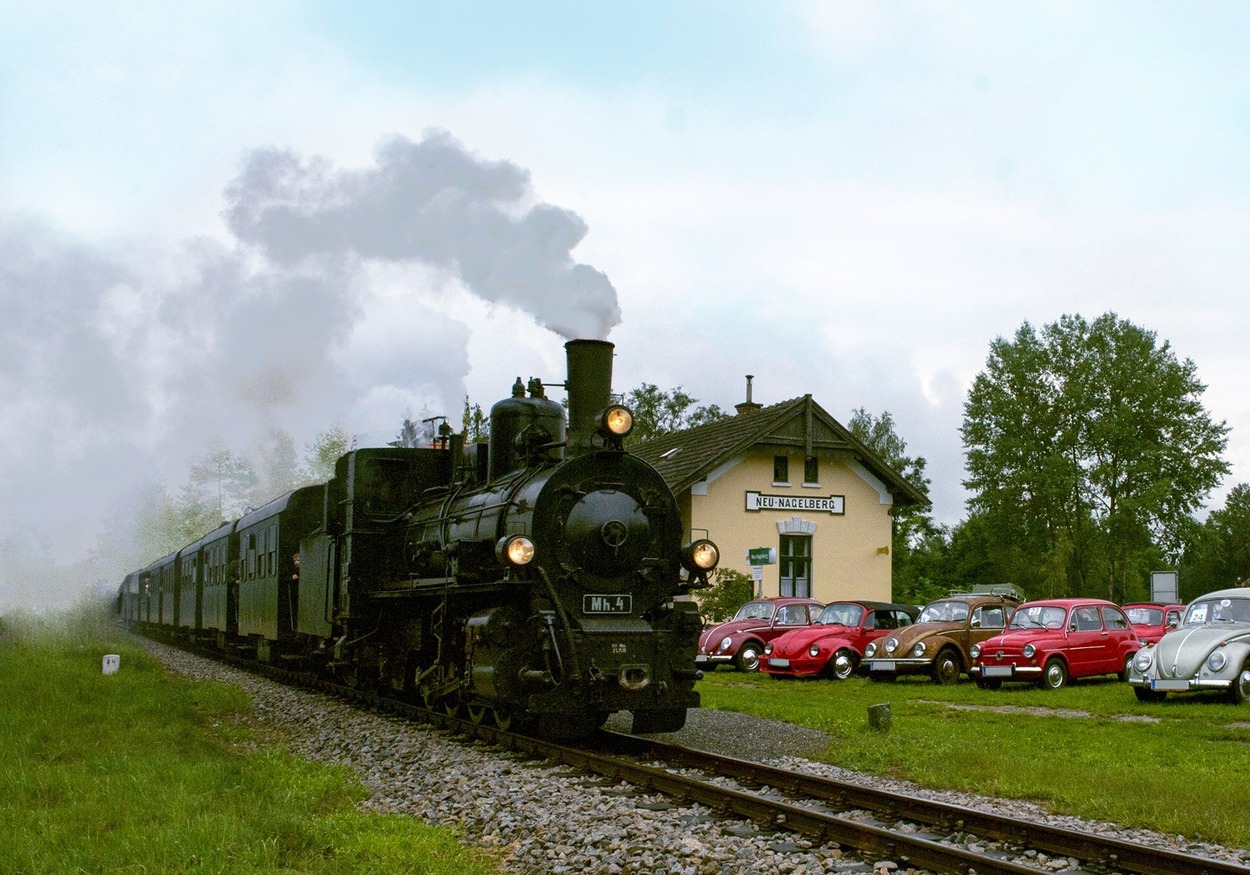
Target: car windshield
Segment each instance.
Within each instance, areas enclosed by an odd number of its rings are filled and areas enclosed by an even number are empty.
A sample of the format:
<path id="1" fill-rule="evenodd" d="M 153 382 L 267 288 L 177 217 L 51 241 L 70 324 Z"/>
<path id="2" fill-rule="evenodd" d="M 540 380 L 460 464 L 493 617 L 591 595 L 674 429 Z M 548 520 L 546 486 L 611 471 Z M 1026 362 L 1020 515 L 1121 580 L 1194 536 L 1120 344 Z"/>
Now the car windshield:
<path id="1" fill-rule="evenodd" d="M 961 621 L 966 620 L 968 615 L 968 604 L 960 601 L 939 601 L 926 606 L 920 614 L 917 622 L 938 622 Z"/>
<path id="2" fill-rule="evenodd" d="M 858 604 L 834 603 L 825 607 L 817 621 L 821 625 L 839 625 L 857 628 L 864 613 L 864 608 Z"/>
<path id="3" fill-rule="evenodd" d="M 1065 617 L 1065 609 L 1057 606 L 1040 605 L 1025 605 L 1016 610 L 1008 627 L 1014 629 L 1062 628 Z"/>
<path id="4" fill-rule="evenodd" d="M 1229 622 L 1250 623 L 1250 598 L 1220 598 L 1199 600 L 1190 605 L 1186 613 L 1184 622 L 1186 625 L 1216 622 Z"/>
<path id="5" fill-rule="evenodd" d="M 1126 613 L 1131 624 L 1136 625 L 1158 626 L 1163 624 L 1163 613 L 1162 609 L 1143 607 L 1126 608 Z"/>
<path id="6" fill-rule="evenodd" d="M 774 606 L 768 602 L 752 602 L 742 606 L 734 616 L 734 620 L 770 620 L 773 614 Z"/>

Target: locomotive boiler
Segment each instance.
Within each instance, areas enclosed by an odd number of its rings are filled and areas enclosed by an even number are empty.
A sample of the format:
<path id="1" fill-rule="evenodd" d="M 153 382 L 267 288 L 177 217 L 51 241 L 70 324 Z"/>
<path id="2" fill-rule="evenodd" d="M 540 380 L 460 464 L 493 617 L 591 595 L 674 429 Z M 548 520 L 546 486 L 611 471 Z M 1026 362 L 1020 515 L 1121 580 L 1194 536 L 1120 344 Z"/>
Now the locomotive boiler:
<path id="1" fill-rule="evenodd" d="M 694 658 L 702 623 L 689 591 L 705 584 L 719 557 L 712 541 L 686 536 L 674 495 L 654 469 L 623 448 L 633 415 L 611 399 L 612 343 L 577 339 L 567 343 L 567 408 L 546 396 L 548 385 L 532 378 L 491 409 L 489 444 L 467 446 L 444 426 L 437 447 L 360 449 L 340 457 L 330 482 L 294 491 L 125 579 L 120 603 L 142 620 L 253 648 L 260 658 L 300 660 L 347 681 L 504 726 L 521 723 L 549 737 L 578 737 L 601 725 L 612 711 L 631 711 L 635 732 L 675 731 L 685 723 L 687 709 L 698 706 Z M 150 607 L 152 572 L 158 575 L 157 606 Z"/>

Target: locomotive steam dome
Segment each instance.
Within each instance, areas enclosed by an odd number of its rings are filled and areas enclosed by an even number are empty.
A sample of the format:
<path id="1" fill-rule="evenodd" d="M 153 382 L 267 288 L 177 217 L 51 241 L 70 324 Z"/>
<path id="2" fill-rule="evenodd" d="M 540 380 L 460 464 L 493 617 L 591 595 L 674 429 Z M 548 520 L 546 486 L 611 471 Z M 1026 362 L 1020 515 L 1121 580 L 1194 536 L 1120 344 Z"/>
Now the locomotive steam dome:
<path id="1" fill-rule="evenodd" d="M 610 490 L 598 490 L 581 497 L 570 510 L 565 524 L 564 535 L 571 556 L 582 568 L 603 576 L 616 576 L 634 569 L 646 554 L 651 538 L 650 523 L 638 502 L 626 493 Z"/>

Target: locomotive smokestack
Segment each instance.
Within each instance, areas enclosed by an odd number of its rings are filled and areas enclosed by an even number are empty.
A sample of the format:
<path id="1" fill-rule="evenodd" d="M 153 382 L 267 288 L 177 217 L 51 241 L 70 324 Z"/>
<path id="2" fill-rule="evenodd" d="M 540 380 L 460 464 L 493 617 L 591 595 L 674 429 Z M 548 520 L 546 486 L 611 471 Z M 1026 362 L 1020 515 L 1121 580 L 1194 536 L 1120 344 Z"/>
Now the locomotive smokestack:
<path id="1" fill-rule="evenodd" d="M 611 342 L 598 340 L 572 340 L 565 344 L 567 359 L 568 426 L 567 443 L 569 455 L 576 455 L 587 448 L 595 427 L 595 417 L 611 403 L 612 361 L 614 346 Z"/>

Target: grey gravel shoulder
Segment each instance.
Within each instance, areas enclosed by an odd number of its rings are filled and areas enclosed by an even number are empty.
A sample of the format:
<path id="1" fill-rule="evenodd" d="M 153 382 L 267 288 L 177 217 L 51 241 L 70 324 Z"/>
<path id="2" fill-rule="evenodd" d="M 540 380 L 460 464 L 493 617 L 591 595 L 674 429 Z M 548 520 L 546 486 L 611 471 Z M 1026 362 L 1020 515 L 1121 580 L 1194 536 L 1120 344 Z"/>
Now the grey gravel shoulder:
<path id="1" fill-rule="evenodd" d="M 144 644 L 172 670 L 193 678 L 231 682 L 251 696 L 255 726 L 263 735 L 280 737 L 293 753 L 308 759 L 345 765 L 355 771 L 371 791 L 365 809 L 410 814 L 432 824 L 457 829 L 466 841 L 496 850 L 510 873 L 596 872 L 614 874 L 641 872 L 674 875 L 733 875 L 763 871 L 793 873 L 921 873 L 890 861 L 870 862 L 833 843 L 818 845 L 789 833 L 762 831 L 752 824 L 715 817 L 701 806 L 683 806 L 666 799 L 481 744 L 468 744 L 440 731 L 355 708 L 331 697 L 294 689 L 146 640 Z M 919 788 L 908 783 L 853 772 L 804 758 L 824 749 L 830 741 L 824 733 L 731 712 L 694 710 L 683 730 L 664 736 L 683 745 L 839 779 L 1122 838 L 1138 843 L 1174 848 L 1239 862 L 1250 854 L 1147 831 L 1050 814 L 1031 803 Z M 1053 872 L 1064 869 L 1065 860 L 1050 860 Z"/>

